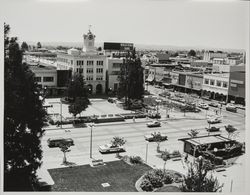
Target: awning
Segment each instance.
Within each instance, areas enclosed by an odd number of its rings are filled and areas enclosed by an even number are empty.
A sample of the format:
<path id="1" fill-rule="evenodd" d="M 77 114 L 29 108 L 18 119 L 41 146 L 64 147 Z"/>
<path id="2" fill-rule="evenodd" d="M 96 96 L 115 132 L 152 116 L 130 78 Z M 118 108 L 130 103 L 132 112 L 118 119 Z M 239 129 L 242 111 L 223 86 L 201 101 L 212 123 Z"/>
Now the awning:
<path id="1" fill-rule="evenodd" d="M 162 81 L 164 77 L 162 76 L 156 76 L 155 80 L 158 82 L 162 82 Z"/>

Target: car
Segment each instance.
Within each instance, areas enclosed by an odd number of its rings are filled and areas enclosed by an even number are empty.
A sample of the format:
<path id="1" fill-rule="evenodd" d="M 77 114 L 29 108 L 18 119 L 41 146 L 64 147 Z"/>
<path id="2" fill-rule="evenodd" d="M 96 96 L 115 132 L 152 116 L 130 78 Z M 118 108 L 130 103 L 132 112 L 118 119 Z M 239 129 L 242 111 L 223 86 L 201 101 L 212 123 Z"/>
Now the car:
<path id="1" fill-rule="evenodd" d="M 208 110 L 209 108 L 209 106 L 205 103 L 199 103 L 198 106 L 200 108 Z"/>
<path id="2" fill-rule="evenodd" d="M 71 146 L 75 145 L 74 144 L 74 143 L 73 139 L 69 138 L 52 138 L 54 139 L 49 138 L 47 141 L 49 147 L 58 147 L 61 145 L 59 144 L 65 143 L 69 144 Z"/>
<path id="3" fill-rule="evenodd" d="M 107 144 L 99 146 L 99 152 L 102 153 L 110 153 L 125 152 L 125 150 L 124 146 L 115 146 L 111 144 Z"/>
<path id="4" fill-rule="evenodd" d="M 153 133 L 145 135 L 144 136 L 145 140 L 149 142 L 156 142 L 157 141 L 154 135 L 154 134 L 158 134 L 155 132 L 153 132 Z M 160 134 L 161 136 L 161 140 L 159 141 L 164 141 L 168 140 L 168 136 L 164 134 Z"/>
<path id="5" fill-rule="evenodd" d="M 215 132 L 220 131 L 220 128 L 218 127 L 213 127 L 215 126 L 208 128 L 205 129 L 209 132 Z"/>
<path id="6" fill-rule="evenodd" d="M 227 104 L 226 106 L 226 110 L 231 112 L 235 112 L 236 114 L 237 110 L 236 106 L 232 105 L 234 104 Z"/>
<path id="7" fill-rule="evenodd" d="M 240 109 L 245 110 L 245 106 L 240 104 L 236 104 L 236 106 L 235 104 L 236 108 Z"/>
<path id="8" fill-rule="evenodd" d="M 220 117 L 212 117 L 210 118 L 206 121 L 210 124 L 221 123 L 222 122 L 222 118 Z"/>
<path id="9" fill-rule="evenodd" d="M 161 125 L 162 124 L 158 121 L 153 121 L 148 123 L 147 122 L 147 127 L 160 127 Z"/>
<path id="10" fill-rule="evenodd" d="M 219 104 L 215 102 L 212 102 L 207 105 L 214 107 L 219 107 Z"/>

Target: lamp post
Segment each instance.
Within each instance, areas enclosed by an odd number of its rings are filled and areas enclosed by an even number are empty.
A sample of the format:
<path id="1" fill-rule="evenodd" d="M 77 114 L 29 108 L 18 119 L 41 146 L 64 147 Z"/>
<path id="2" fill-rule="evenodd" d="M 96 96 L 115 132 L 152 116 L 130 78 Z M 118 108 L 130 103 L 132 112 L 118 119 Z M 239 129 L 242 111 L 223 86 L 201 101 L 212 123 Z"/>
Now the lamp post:
<path id="1" fill-rule="evenodd" d="M 145 161 L 147 164 L 148 151 L 148 141 L 146 141 L 146 154 Z"/>
<path id="2" fill-rule="evenodd" d="M 89 124 L 90 129 L 91 127 L 90 138 L 90 158 L 92 158 L 92 132 L 94 124 L 95 123 L 90 123 L 92 124 Z"/>
<path id="3" fill-rule="evenodd" d="M 60 104 L 60 125 L 61 123 L 60 127 L 62 130 L 62 102 L 60 98 L 60 102 L 50 102 L 50 104 Z"/>

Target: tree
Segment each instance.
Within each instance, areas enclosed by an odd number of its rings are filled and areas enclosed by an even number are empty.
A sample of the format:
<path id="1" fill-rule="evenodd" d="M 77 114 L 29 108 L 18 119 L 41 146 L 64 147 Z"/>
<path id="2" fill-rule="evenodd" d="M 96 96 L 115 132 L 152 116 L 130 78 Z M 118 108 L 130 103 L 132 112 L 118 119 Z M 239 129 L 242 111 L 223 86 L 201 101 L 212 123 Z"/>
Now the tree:
<path id="1" fill-rule="evenodd" d="M 40 49 L 38 48 L 42 48 L 42 46 L 40 42 L 37 43 L 37 48 Z"/>
<path id="2" fill-rule="evenodd" d="M 225 125 L 225 130 L 226 130 L 228 134 L 228 138 L 231 138 L 234 134 L 236 130 L 237 132 L 237 129 L 231 125 L 227 125 L 226 127 Z"/>
<path id="3" fill-rule="evenodd" d="M 70 148 L 71 144 L 65 141 L 64 141 L 60 143 L 59 147 L 63 153 L 64 155 L 63 160 L 63 164 L 66 164 L 67 162 L 66 153 L 72 151 L 68 148 Z"/>
<path id="4" fill-rule="evenodd" d="M 22 50 L 25 51 L 29 50 L 29 47 L 27 43 L 26 42 L 22 42 L 21 47 Z"/>
<path id="5" fill-rule="evenodd" d="M 195 51 L 191 49 L 188 53 L 189 56 L 191 56 L 195 57 L 196 56 L 196 52 Z"/>
<path id="6" fill-rule="evenodd" d="M 30 71 L 28 66 L 22 63 L 22 53 L 17 42 L 17 37 L 9 38 L 8 35 L 10 29 L 9 25 L 4 24 L 4 87 L 4 164 L 4 190 L 8 191 L 11 190 L 28 190 L 30 178 L 34 178 L 36 171 L 40 166 L 42 162 L 41 138 L 44 132 L 42 128 L 46 119 L 46 112 L 43 107 L 43 102 L 40 100 L 38 87 L 34 79 L 34 74 Z"/>
<path id="7" fill-rule="evenodd" d="M 193 129 L 192 128 L 188 134 L 189 136 L 193 138 L 197 136 L 199 132 L 197 130 Z"/>
<path id="8" fill-rule="evenodd" d="M 165 150 L 161 155 L 162 160 L 163 158 L 164 164 L 163 169 L 165 173 L 165 169 L 167 160 L 171 159 L 170 158 L 170 153 L 169 152 Z"/>
<path id="9" fill-rule="evenodd" d="M 77 114 L 79 114 L 87 108 L 90 103 L 89 99 L 88 98 L 88 93 L 87 88 L 83 79 L 82 75 L 78 74 L 74 74 L 72 79 L 69 83 L 68 89 L 67 93 L 68 97 L 70 103 L 68 109 L 69 107 L 69 112 L 73 114 L 73 115 L 75 118 Z"/>
<path id="10" fill-rule="evenodd" d="M 140 58 L 137 57 L 135 50 L 132 50 L 134 51 L 128 53 L 121 66 L 120 74 L 118 77 L 119 82 L 118 97 L 121 98 L 125 97 L 125 104 L 129 109 L 130 107 L 131 101 L 129 100 L 142 100 L 143 98 L 144 91 L 143 82 L 143 67 L 142 69 Z"/>
<path id="11" fill-rule="evenodd" d="M 208 172 L 211 168 L 212 165 L 209 161 L 205 160 L 200 156 L 194 164 L 192 162 L 190 165 L 187 176 L 184 177 L 184 180 L 181 188 L 183 192 L 217 192 L 224 186 L 219 184 L 218 179 L 213 176 L 211 172 L 209 176 L 208 177 Z"/>
<path id="12" fill-rule="evenodd" d="M 157 144 L 157 152 L 160 152 L 160 143 L 167 140 L 167 137 L 160 134 L 162 133 L 158 132 L 157 133 L 155 132 L 151 134 L 153 137 L 154 142 L 158 143 Z"/>
<path id="13" fill-rule="evenodd" d="M 123 146 L 126 142 L 126 140 L 122 137 L 115 136 L 115 138 L 114 136 L 112 140 L 111 141 L 112 147 L 116 147 Z M 118 151 L 117 156 L 119 156 L 119 152 Z"/>

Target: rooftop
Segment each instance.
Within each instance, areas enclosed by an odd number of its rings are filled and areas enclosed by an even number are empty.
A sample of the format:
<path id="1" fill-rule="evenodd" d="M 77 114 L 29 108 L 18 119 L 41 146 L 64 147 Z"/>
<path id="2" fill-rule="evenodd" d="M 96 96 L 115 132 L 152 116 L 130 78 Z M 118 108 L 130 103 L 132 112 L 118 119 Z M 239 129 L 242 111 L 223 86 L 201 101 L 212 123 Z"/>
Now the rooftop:
<path id="1" fill-rule="evenodd" d="M 190 138 L 178 139 L 185 142 L 188 142 L 192 144 L 197 146 L 198 145 L 204 145 L 214 143 L 226 142 L 231 141 L 231 140 L 220 135 L 212 135 L 208 136 L 203 136 L 192 138 Z"/>
<path id="2" fill-rule="evenodd" d="M 32 71 L 37 70 L 56 70 L 56 67 L 52 66 L 48 66 L 47 64 L 47 66 L 43 65 L 30 65 L 29 63 L 29 67 Z"/>

